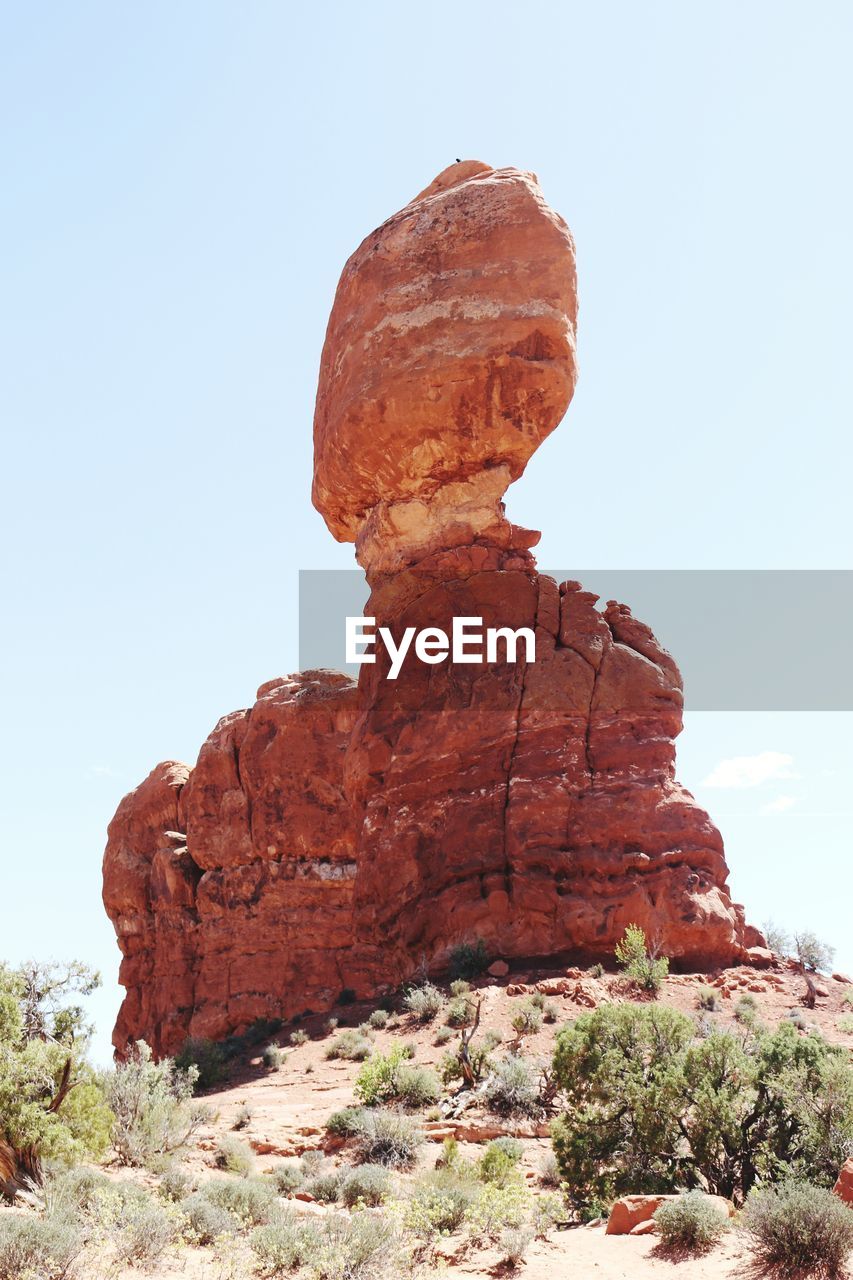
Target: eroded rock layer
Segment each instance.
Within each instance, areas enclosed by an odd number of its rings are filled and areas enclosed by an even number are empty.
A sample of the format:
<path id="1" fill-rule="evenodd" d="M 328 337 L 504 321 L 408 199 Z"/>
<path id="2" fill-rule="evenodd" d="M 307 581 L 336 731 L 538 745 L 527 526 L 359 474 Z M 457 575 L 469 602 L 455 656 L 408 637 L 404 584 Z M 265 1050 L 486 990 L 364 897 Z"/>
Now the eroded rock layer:
<path id="1" fill-rule="evenodd" d="M 573 242 L 563 221 L 546 205 L 533 175 L 471 161 L 453 166 L 363 242 L 344 268 L 324 345 L 315 418 L 314 501 L 337 539 L 354 542 L 373 594 L 365 610 L 399 637 L 406 627 L 452 629 L 453 617 L 481 618 L 483 627 L 531 628 L 536 636 L 535 661 L 425 664 L 410 654 L 397 680 L 389 680 L 387 652 L 362 669 L 358 686 L 340 672 L 312 671 L 262 686 L 253 707 L 224 717 L 204 744 L 194 770 L 172 762 L 159 765 L 116 811 L 104 860 L 104 900 L 123 953 L 121 981 L 128 990 L 114 1035 L 119 1052 L 135 1037 L 169 1053 L 189 1035 L 220 1038 L 258 1019 L 330 1008 L 345 987 L 367 997 L 408 978 L 423 961 L 440 971 L 454 946 L 479 937 L 497 957 L 609 956 L 628 923 L 636 923 L 675 961 L 711 967 L 758 955 L 762 939 L 731 900 L 720 832 L 674 777 L 675 739 L 682 726 L 682 682 L 674 660 L 627 608 L 538 574 L 530 550 L 539 536 L 505 520 L 503 492 L 565 412 L 575 386 L 576 291 Z"/>

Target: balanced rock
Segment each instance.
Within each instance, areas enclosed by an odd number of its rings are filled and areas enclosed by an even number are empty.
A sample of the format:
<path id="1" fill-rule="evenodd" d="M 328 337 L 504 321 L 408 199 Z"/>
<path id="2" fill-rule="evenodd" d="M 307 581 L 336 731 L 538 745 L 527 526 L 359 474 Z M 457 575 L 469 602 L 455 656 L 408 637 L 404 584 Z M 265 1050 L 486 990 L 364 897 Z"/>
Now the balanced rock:
<path id="1" fill-rule="evenodd" d="M 514 537 L 499 508 L 507 484 L 520 476 L 533 452 L 564 416 L 575 386 L 576 275 L 573 239 L 565 223 L 545 202 L 535 176 L 513 168 L 497 169 L 472 161 L 451 166 L 404 208 L 366 238 L 344 267 L 333 306 L 322 356 L 314 426 L 315 458 L 313 501 L 338 541 L 356 541 L 359 560 L 368 569 L 396 569 L 419 557 L 426 548 L 469 544 L 481 531 L 509 546 Z"/>

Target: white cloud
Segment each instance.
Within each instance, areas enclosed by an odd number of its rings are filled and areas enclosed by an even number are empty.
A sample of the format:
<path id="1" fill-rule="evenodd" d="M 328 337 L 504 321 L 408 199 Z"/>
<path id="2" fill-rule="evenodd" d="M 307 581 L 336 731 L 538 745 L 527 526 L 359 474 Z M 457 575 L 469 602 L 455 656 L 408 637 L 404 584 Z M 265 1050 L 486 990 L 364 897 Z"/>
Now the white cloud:
<path id="1" fill-rule="evenodd" d="M 796 803 L 796 799 L 788 795 L 781 795 L 763 806 L 761 810 L 762 814 L 775 814 L 785 812 L 791 809 Z"/>
<path id="2" fill-rule="evenodd" d="M 773 751 L 767 751 L 751 756 L 733 757 L 720 761 L 703 781 L 703 786 L 732 789 L 740 789 L 758 786 L 768 781 L 795 777 L 792 767 L 794 759 L 790 755 Z"/>

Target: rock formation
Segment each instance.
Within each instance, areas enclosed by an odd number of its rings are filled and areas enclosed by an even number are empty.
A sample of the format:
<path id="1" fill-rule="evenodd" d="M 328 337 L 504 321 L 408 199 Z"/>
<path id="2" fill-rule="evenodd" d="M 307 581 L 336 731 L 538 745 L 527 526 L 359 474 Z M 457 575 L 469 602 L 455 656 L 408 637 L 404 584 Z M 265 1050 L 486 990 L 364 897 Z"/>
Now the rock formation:
<path id="1" fill-rule="evenodd" d="M 575 385 L 576 291 L 573 240 L 530 174 L 469 162 L 451 167 L 364 242 L 344 267 L 323 349 L 315 422 L 315 503 L 338 540 L 354 541 L 372 591 L 365 612 L 398 635 L 406 626 L 450 628 L 453 616 L 481 617 L 486 626 L 531 627 L 537 640 L 535 662 L 406 664 L 398 680 L 387 680 L 387 655 L 362 668 L 358 686 L 340 673 L 312 671 L 262 686 L 253 708 L 224 717 L 203 746 L 196 767 L 163 763 L 118 807 L 104 858 L 104 898 L 124 956 L 120 979 L 128 991 L 115 1032 L 116 1048 L 142 1036 L 159 1052 L 172 1051 L 188 1034 L 221 1037 L 259 1018 L 329 1008 L 345 987 L 365 996 L 409 977 L 423 959 L 439 970 L 456 944 L 479 937 L 501 958 L 610 954 L 627 924 L 638 923 L 675 961 L 710 966 L 734 962 L 763 942 L 730 899 L 721 836 L 674 775 L 674 740 L 682 727 L 682 689 L 677 664 L 627 608 L 537 574 L 530 548 L 539 536 L 511 525 L 504 516 L 502 493 L 565 413 Z"/>

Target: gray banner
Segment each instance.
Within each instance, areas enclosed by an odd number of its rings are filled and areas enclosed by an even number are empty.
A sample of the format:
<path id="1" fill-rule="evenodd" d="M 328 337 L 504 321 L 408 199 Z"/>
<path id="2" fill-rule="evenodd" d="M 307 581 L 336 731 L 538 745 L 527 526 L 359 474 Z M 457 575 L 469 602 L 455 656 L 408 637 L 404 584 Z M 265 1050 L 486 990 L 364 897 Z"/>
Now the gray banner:
<path id="1" fill-rule="evenodd" d="M 690 571 L 542 570 L 560 582 L 573 579 L 600 596 L 602 604 L 611 598 L 630 607 L 634 616 L 651 627 L 660 642 L 673 654 L 683 674 L 686 709 L 693 711 L 853 711 L 853 662 L 850 651 L 853 632 L 853 571 L 834 570 L 818 571 Z M 299 669 L 329 667 L 357 674 L 358 666 L 345 663 L 345 618 L 362 615 L 369 591 L 360 570 L 302 570 L 299 575 Z"/>

